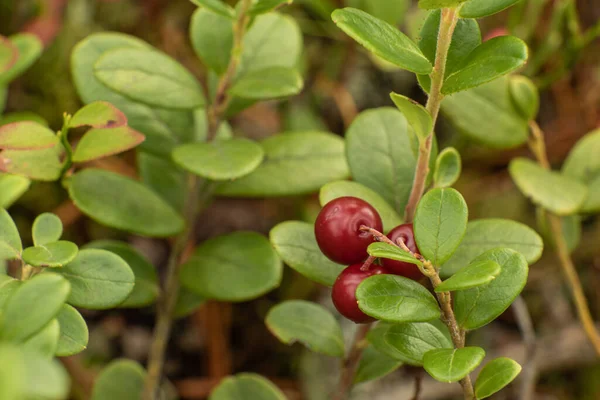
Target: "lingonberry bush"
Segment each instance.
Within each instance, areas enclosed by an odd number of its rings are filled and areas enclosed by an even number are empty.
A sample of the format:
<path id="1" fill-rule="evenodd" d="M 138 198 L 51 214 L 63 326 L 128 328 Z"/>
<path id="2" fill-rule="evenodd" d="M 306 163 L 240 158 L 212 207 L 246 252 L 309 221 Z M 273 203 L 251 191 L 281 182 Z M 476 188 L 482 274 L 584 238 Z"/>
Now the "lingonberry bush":
<path id="1" fill-rule="evenodd" d="M 80 311 L 155 306 L 156 318 L 146 367 L 125 358 L 110 362 L 95 380 L 91 399 L 168 399 L 177 397 L 163 370 L 174 320 L 192 314 L 204 301 L 243 302 L 259 298 L 281 285 L 284 263 L 308 279 L 331 288 L 331 301 L 341 318 L 326 306 L 303 300 L 287 300 L 266 311 L 265 326 L 284 344 L 302 343 L 313 352 L 342 360 L 338 382 L 323 389 L 320 398 L 348 399 L 355 384 L 381 378 L 404 366 L 424 369 L 435 381 L 460 384 L 465 400 L 485 399 L 507 387 L 523 368 L 504 354 L 485 355 L 487 350 L 470 342 L 470 334 L 497 319 L 514 303 L 518 313 L 528 312 L 520 295 L 528 280 L 529 266 L 541 258 L 544 238 L 555 248 L 588 339 L 600 355 L 600 340 L 570 254 L 577 245 L 582 219 L 600 211 L 600 133 L 592 132 L 573 148 L 560 172 L 551 171 L 541 129 L 536 122 L 540 102 L 538 89 L 559 78 L 598 32 L 575 30 L 565 65 L 533 81 L 515 71 L 537 75 L 554 48 L 543 48 L 531 58 L 525 42 L 503 30 L 483 40 L 478 21 L 515 5 L 509 30 L 528 40 L 531 34 L 518 16 L 526 7 L 517 0 L 420 0 L 418 4 L 425 16 L 416 42 L 395 27 L 408 2 L 348 1 L 350 7 L 334 10 L 325 2 L 305 1 L 315 13 L 328 15 L 343 33 L 361 45 L 376 63 L 413 72 L 427 97 L 425 106 L 404 95 L 391 92 L 390 106 L 360 112 L 342 138 L 329 132 L 310 130 L 281 133 L 259 142 L 233 131 L 228 121 L 258 102 L 284 99 L 300 93 L 304 86 L 301 62 L 303 39 L 298 21 L 281 13 L 292 0 L 240 0 L 234 7 L 220 0 L 191 0 L 198 6 L 189 25 L 191 47 L 205 67 L 203 83 L 178 61 L 137 37 L 115 32 L 94 33 L 81 40 L 71 53 L 70 68 L 77 93 L 84 106 L 71 115 L 64 113 L 61 131 L 53 132 L 44 121 L 28 113 L 7 114 L 0 121 L 0 262 L 8 261 L 0 277 L 0 399 L 69 398 L 69 375 L 55 358 L 81 353 L 88 344 L 88 327 Z M 439 149 L 434 129 L 441 112 L 459 132 L 489 148 L 509 149 L 528 144 L 537 162 L 520 157 L 510 161 L 509 172 L 519 190 L 535 204 L 539 232 L 510 219 L 471 219 L 464 196 L 453 188 L 461 175 L 461 154 L 453 147 Z M 37 215 L 29 232 L 21 231 L 6 210 L 26 192 L 32 182 L 57 182 L 79 211 L 103 226 L 149 238 L 167 238 L 171 245 L 162 285 L 151 261 L 124 240 L 95 240 L 81 246 L 63 239 L 63 222 L 51 212 Z M 321 207 L 314 221 L 284 221 L 266 235 L 242 230 L 198 242 L 202 211 L 218 196 L 261 198 L 305 195 L 317 192 Z M 41 44 L 30 34 L 0 39 L 0 109 L 9 83 L 32 64 L 41 52 Z M 210 394 L 210 400 L 280 400 L 286 397 L 271 381 L 256 374 L 244 373 L 222 380 Z M 101 167 L 100 160 L 135 149 L 138 179 Z M 347 345 L 340 320 L 356 322 L 355 338 Z M 556 15 L 572 20 L 572 6 L 559 7 Z M 525 366 L 534 376 L 535 364 Z M 529 6 L 526 15 L 540 10 Z"/>

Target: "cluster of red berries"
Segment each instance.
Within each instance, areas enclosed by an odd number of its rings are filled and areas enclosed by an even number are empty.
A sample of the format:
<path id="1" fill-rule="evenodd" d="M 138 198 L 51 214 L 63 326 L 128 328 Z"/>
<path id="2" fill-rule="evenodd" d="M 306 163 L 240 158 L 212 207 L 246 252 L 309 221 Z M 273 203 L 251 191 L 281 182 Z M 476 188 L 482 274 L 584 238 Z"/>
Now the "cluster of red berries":
<path id="1" fill-rule="evenodd" d="M 373 322 L 373 318 L 365 314 L 359 309 L 356 297 L 356 289 L 363 280 L 371 276 L 379 274 L 394 274 L 417 280 L 423 276 L 417 266 L 404 262 L 386 259 L 381 260 L 382 265 L 372 264 L 363 268 L 364 262 L 368 257 L 367 247 L 376 240 L 371 233 L 360 228 L 364 226 L 381 232 L 383 228 L 381 217 L 371 205 L 361 199 L 353 197 L 340 197 L 326 204 L 319 214 L 315 224 L 315 234 L 317 242 L 323 254 L 336 263 L 348 265 L 337 278 L 332 290 L 332 300 L 338 311 L 347 318 L 357 323 L 364 323 Z M 412 224 L 404 224 L 398 226 L 385 235 L 395 243 L 401 238 L 411 252 L 419 253 L 414 237 Z"/>

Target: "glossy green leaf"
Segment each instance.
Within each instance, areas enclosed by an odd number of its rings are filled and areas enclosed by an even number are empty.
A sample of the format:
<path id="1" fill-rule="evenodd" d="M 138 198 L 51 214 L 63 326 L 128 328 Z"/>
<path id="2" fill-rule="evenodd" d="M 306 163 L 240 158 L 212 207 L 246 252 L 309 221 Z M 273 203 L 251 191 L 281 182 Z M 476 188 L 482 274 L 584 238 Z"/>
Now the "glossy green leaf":
<path id="1" fill-rule="evenodd" d="M 455 148 L 450 147 L 443 150 L 438 156 L 436 162 L 436 166 L 434 174 L 434 181 L 435 187 L 444 188 L 453 186 L 459 178 L 462 170 L 462 162 L 460 154 Z"/>
<path id="2" fill-rule="evenodd" d="M 430 322 L 404 323 L 390 326 L 384 334 L 383 337 L 388 346 L 391 346 L 401 359 L 409 365 L 418 366 L 422 366 L 424 354 L 431 350 L 438 349 L 449 349 L 454 347 L 447 328 L 438 319 Z"/>
<path id="3" fill-rule="evenodd" d="M 338 276 L 345 267 L 330 260 L 321 252 L 316 241 L 313 225 L 305 222 L 293 221 L 287 221 L 277 225 L 271 230 L 269 235 L 271 243 L 283 261 L 300 274 L 318 283 L 328 286 L 332 286 Z"/>
<path id="4" fill-rule="evenodd" d="M 389 231 L 402 223 L 402 219 L 398 214 L 379 194 L 367 187 L 359 183 L 351 181 L 336 181 L 327 184 L 322 187 L 319 193 L 319 198 L 321 206 L 323 206 L 336 198 L 348 196 L 360 198 L 368 203 L 375 208 L 381 217 L 385 232 Z"/>
<path id="5" fill-rule="evenodd" d="M 22 284 L 9 296 L 4 305 L 3 311 L 0 315 L 0 340 L 16 342 L 22 342 L 41 330 L 56 316 L 69 295 L 70 287 L 69 282 L 59 275 L 49 273 L 35 276 Z M 28 312 L 23 312 L 24 308 Z"/>
<path id="6" fill-rule="evenodd" d="M 486 364 L 480 372 L 475 385 L 475 395 L 478 400 L 489 397 L 504 388 L 518 376 L 522 369 L 520 365 L 512 359 L 503 357 L 495 359 Z"/>
<path id="7" fill-rule="evenodd" d="M 23 121 L 0 126 L 0 149 L 19 150 L 30 150 L 48 148 L 55 146 L 59 140 L 55 133 L 47 127 L 31 121 Z"/>
<path id="8" fill-rule="evenodd" d="M 267 13 L 285 5 L 289 5 L 292 4 L 293 0 L 259 0 L 249 9 L 249 15 L 257 15 Z"/>
<path id="9" fill-rule="evenodd" d="M 57 319 L 52 319 L 48 324 L 35 334 L 22 343 L 23 348 L 36 354 L 46 359 L 50 359 L 54 357 L 58 344 L 60 333 L 60 327 Z"/>
<path id="10" fill-rule="evenodd" d="M 509 77 L 509 90 L 512 102 L 516 110 L 520 113 L 522 117 L 528 121 L 535 120 L 539 110 L 540 104 L 540 100 L 538 90 L 534 83 L 527 77 L 519 75 L 514 75 Z"/>
<path id="11" fill-rule="evenodd" d="M 528 121 L 524 119 L 514 106 L 509 90 L 509 79 L 504 77 L 479 87 L 445 97 L 442 103 L 442 112 L 458 130 L 469 138 L 488 147 L 503 149 L 516 147 L 526 143 L 529 133 Z M 485 125 L 485 129 L 480 128 Z"/>
<path id="12" fill-rule="evenodd" d="M 9 38 L 13 45 L 18 49 L 19 57 L 9 70 L 1 74 L 0 75 L 0 85 L 5 85 L 19 76 L 33 64 L 40 56 L 43 50 L 43 45 L 40 39 L 36 35 L 29 33 L 23 33 L 14 35 Z"/>
<path id="13" fill-rule="evenodd" d="M 254 141 L 244 138 L 236 138 L 232 139 L 222 140 L 217 139 L 207 143 L 194 143 L 181 146 L 175 149 L 172 155 L 174 161 L 181 167 L 201 177 L 216 181 L 236 179 L 247 175 L 256 169 L 261 163 L 264 157 L 264 152 L 262 147 Z"/>
<path id="14" fill-rule="evenodd" d="M 117 359 L 104 368 L 97 378 L 91 396 L 91 400 L 141 399 L 146 372 L 140 364 L 131 360 Z"/>
<path id="15" fill-rule="evenodd" d="M 2 157 L 0 157 L 0 171 L 23 176 L 34 180 L 45 181 L 55 181 L 59 179 L 62 168 L 62 163 L 59 158 L 63 151 L 62 145 L 57 145 L 52 148 L 33 150 L 6 150 L 2 152 Z"/>
<path id="16" fill-rule="evenodd" d="M 185 224 L 181 216 L 156 194 L 141 184 L 129 178 L 107 171 L 96 169 L 86 169 L 72 176 L 69 188 L 70 196 L 77 207 L 90 217 L 108 226 L 147 236 L 165 237 L 175 235 L 183 230 Z"/>
<path id="17" fill-rule="evenodd" d="M 185 205 L 185 199 L 188 185 L 187 172 L 177 166 L 172 160 L 158 156 L 145 152 L 137 152 L 137 159 L 138 169 L 142 183 L 156 193 L 177 211 L 183 212 Z"/>
<path id="18" fill-rule="evenodd" d="M 378 351 L 383 354 L 389 357 L 398 361 L 405 362 L 405 357 L 396 348 L 392 346 L 385 340 L 385 336 L 389 329 L 398 324 L 396 324 L 385 322 L 380 321 L 368 332 L 367 337 L 368 342 Z"/>
<path id="19" fill-rule="evenodd" d="M 414 281 L 400 276 L 390 275 L 377 275 L 366 279 L 359 285 L 356 292 L 359 308 L 368 315 L 381 320 L 400 323 L 407 322 L 424 322 L 439 318 L 440 312 L 437 301 L 425 287 Z"/>
<path id="20" fill-rule="evenodd" d="M 528 159 L 521 158 L 517 158 L 512 160 L 509 166 L 509 171 L 513 180 L 522 193 L 534 203 L 558 215 L 570 215 L 578 212 L 584 204 L 588 195 L 588 190 L 586 186 L 578 181 L 553 171 L 548 171 L 535 162 Z"/>
<path id="21" fill-rule="evenodd" d="M 252 173 L 231 183 L 224 183 L 217 188 L 217 193 L 226 196 L 262 197 L 298 195 L 317 191 L 320 187 L 329 182 L 347 178 L 349 171 L 344 155 L 344 141 L 339 137 L 330 133 L 318 132 L 290 132 L 271 137 L 261 142 L 265 155 L 264 162 Z"/>
<path id="22" fill-rule="evenodd" d="M 209 400 L 245 400 L 249 399 L 258 400 L 287 400 L 284 395 L 275 385 L 265 378 L 257 374 L 244 373 L 223 379 L 219 385 L 213 391 L 209 397 Z"/>
<path id="23" fill-rule="evenodd" d="M 488 0 L 470 0 L 460 8 L 459 14 L 461 18 L 482 18 L 499 12 L 517 3 L 520 0 L 496 0 L 492 1 Z"/>
<path id="24" fill-rule="evenodd" d="M 235 17 L 235 10 L 227 4 L 220 0 L 190 0 L 195 4 L 201 7 L 204 7 L 211 11 L 227 18 L 232 19 Z"/>
<path id="25" fill-rule="evenodd" d="M 461 67 L 457 71 L 447 75 L 446 79 L 442 88 L 442 93 L 447 95 L 465 90 L 482 85 L 509 73 L 523 66 L 527 60 L 528 56 L 528 49 L 526 44 L 522 40 L 512 36 L 501 36 L 488 40 L 480 45 L 470 53 L 467 59 Z"/>
<path id="26" fill-rule="evenodd" d="M 24 362 L 21 348 L 7 343 L 2 343 L 0 346 L 0 357 L 3 361 L 0 365 L 0 382 L 3 382 L 0 386 L 0 398 L 7 400 L 22 400 L 24 395 L 27 382 L 25 362 Z"/>
<path id="27" fill-rule="evenodd" d="M 596 130 L 585 135 L 582 139 L 578 141 L 569 154 L 562 168 L 562 173 L 568 177 L 574 178 L 588 186 L 588 196 L 581 210 L 586 213 L 595 213 L 600 211 L 600 160 L 595 156 L 600 150 L 600 130 Z"/>
<path id="28" fill-rule="evenodd" d="M 407 97 L 395 93 L 391 93 L 391 97 L 396 106 L 400 110 L 407 120 L 409 124 L 414 130 L 418 137 L 423 140 L 429 136 L 433 131 L 433 121 L 430 114 L 422 105 Z"/>
<path id="29" fill-rule="evenodd" d="M 469 0 L 419 0 L 419 7 L 423 9 L 438 9 L 451 7 L 455 7 Z"/>
<path id="30" fill-rule="evenodd" d="M 56 351 L 56 356 L 63 357 L 78 354 L 87 348 L 89 337 L 88 329 L 85 321 L 76 309 L 69 305 L 63 305 L 56 318 L 60 327 L 60 334 Z"/>
<path id="31" fill-rule="evenodd" d="M 40 246 L 35 246 L 27 248 L 23 251 L 22 256 L 23 259 L 26 263 L 36 267 L 61 267 L 72 261 L 75 257 L 77 255 L 78 249 L 77 245 L 68 241 L 56 241 Z"/>
<path id="32" fill-rule="evenodd" d="M 454 298 L 454 308 L 457 321 L 462 328 L 469 330 L 477 329 L 487 324 L 502 314 L 522 291 L 527 281 L 528 271 L 527 260 L 520 254 L 513 250 L 504 248 L 497 248 L 487 251 L 475 259 L 473 263 L 489 260 L 495 262 L 500 265 L 501 271 L 499 275 L 487 285 L 456 292 Z"/>
<path id="33" fill-rule="evenodd" d="M 107 250 L 121 257 L 130 267 L 135 277 L 135 284 L 132 291 L 125 301 L 118 305 L 120 307 L 142 307 L 152 304 L 158 296 L 159 292 L 158 278 L 155 268 L 148 259 L 131 246 L 123 242 L 108 240 L 102 240 L 87 244 L 85 248 L 91 248 Z"/>
<path id="34" fill-rule="evenodd" d="M 300 300 L 294 300 L 281 303 L 271 309 L 266 317 L 265 322 L 270 332 L 282 342 L 289 345 L 299 342 L 306 346 L 311 351 L 337 357 L 343 358 L 345 353 L 344 348 L 344 340 L 341 327 L 333 315 L 323 307 L 311 302 Z"/>
<path id="35" fill-rule="evenodd" d="M 367 250 L 370 256 L 374 256 L 380 258 L 384 258 L 413 264 L 418 266 L 422 266 L 422 263 L 410 254 L 406 252 L 397 246 L 393 246 L 387 243 L 381 242 L 377 242 L 370 244 Z"/>
<path id="36" fill-rule="evenodd" d="M 25 387 L 25 395 L 18 400 L 25 399 L 39 399 L 60 400 L 68 398 L 70 387 L 71 387 L 68 373 L 58 360 L 54 359 L 49 359 L 34 352 L 27 351 L 23 351 L 22 355 L 25 366 L 27 383 Z"/>
<path id="37" fill-rule="evenodd" d="M 246 74 L 235 82 L 229 90 L 230 95 L 251 99 L 264 100 L 292 96 L 297 94 L 303 89 L 303 81 L 301 76 L 296 69 L 284 67 L 271 67 L 261 70 L 259 70 Z"/>
<path id="38" fill-rule="evenodd" d="M 0 173 L 0 208 L 8 208 L 18 200 L 29 188 L 31 184 L 30 180 L 24 177 L 20 176 Z"/>
<path id="39" fill-rule="evenodd" d="M 464 378 L 480 364 L 485 356 L 485 352 L 482 348 L 476 347 L 466 347 L 458 349 L 438 349 L 427 352 L 424 356 L 424 369 L 435 379 L 442 382 L 456 382 Z"/>
<path id="40" fill-rule="evenodd" d="M 101 82 L 111 89 L 132 99 L 149 105 L 171 109 L 191 109 L 203 106 L 205 102 L 201 87 L 193 75 L 177 62 L 165 54 L 150 50 L 126 49 L 118 49 L 109 51 L 100 57 L 94 66 L 94 74 Z"/>
<path id="41" fill-rule="evenodd" d="M 127 299 L 134 287 L 135 278 L 131 269 L 121 257 L 109 251 L 97 249 L 82 249 L 73 261 L 57 271 L 71 282 L 71 293 L 67 301 L 70 305 L 90 309 L 104 309 L 111 308 L 120 304 Z"/>
<path id="42" fill-rule="evenodd" d="M 73 162 L 86 162 L 124 152 L 137 146 L 142 143 L 145 139 L 144 135 L 126 126 L 102 129 L 92 129 L 85 133 L 85 134 L 78 143 L 76 147 L 72 158 Z"/>
<path id="43" fill-rule="evenodd" d="M 77 111 L 69 121 L 69 127 L 73 128 L 85 126 L 89 126 L 102 129 L 109 128 L 115 128 L 127 125 L 127 118 L 124 113 L 108 102 L 102 101 L 98 101 L 89 104 Z"/>
<path id="44" fill-rule="evenodd" d="M 49 213 L 44 213 L 35 218 L 32 228 L 32 237 L 35 246 L 43 246 L 49 243 L 58 241 L 62 235 L 63 229 L 62 221 L 55 214 Z"/>
<path id="45" fill-rule="evenodd" d="M 435 288 L 435 292 L 446 292 L 464 290 L 486 285 L 495 279 L 501 273 L 501 267 L 496 262 L 489 260 L 484 260 L 472 263 L 459 271 L 451 277 Z"/>
<path id="46" fill-rule="evenodd" d="M 22 242 L 17 228 L 9 213 L 4 209 L 0 209 L 0 259 L 12 259 L 20 257 L 22 250 Z"/>
<path id="47" fill-rule="evenodd" d="M 179 291 L 177 301 L 175 306 L 174 315 L 175 318 L 182 318 L 187 316 L 191 314 L 199 308 L 206 300 L 206 299 L 198 295 L 184 287 L 181 287 Z"/>
<path id="48" fill-rule="evenodd" d="M 4 36 L 0 36 L 0 74 L 1 74 L 12 68 L 12 67 L 16 62 L 19 56 L 19 51 L 13 43 Z"/>
<path id="49" fill-rule="evenodd" d="M 533 264 L 541 257 L 543 249 L 543 240 L 534 230 L 527 226 L 512 220 L 498 219 L 479 219 L 468 223 L 467 230 L 463 239 L 457 250 L 453 255 L 443 266 L 440 272 L 443 277 L 448 277 L 471 263 L 476 257 L 489 250 L 496 248 L 507 248 L 512 249 L 522 254 L 529 264 Z"/>
<path id="50" fill-rule="evenodd" d="M 432 65 L 419 49 L 417 45 L 395 27 L 386 22 L 376 18 L 363 11 L 351 8 L 338 9 L 332 13 L 332 18 L 335 24 L 347 34 L 371 52 L 387 61 L 404 69 L 421 74 L 429 74 L 432 69 Z"/>
<path id="51" fill-rule="evenodd" d="M 354 380 L 354 384 L 357 384 L 378 379 L 383 377 L 391 373 L 401 367 L 403 363 L 378 351 L 373 345 L 369 345 L 364 350 L 360 359 Z"/>
<path id="52" fill-rule="evenodd" d="M 441 266 L 455 251 L 461 242 L 466 231 L 468 219 L 468 210 L 466 202 L 459 192 L 451 188 L 441 189 L 430 190 L 419 202 L 415 215 L 414 226 L 415 238 L 422 255 L 436 266 Z"/>
<path id="53" fill-rule="evenodd" d="M 201 244 L 196 250 L 190 260 L 182 266 L 180 277 L 181 283 L 189 289 L 205 298 L 234 302 L 245 301 L 256 298 L 270 291 L 279 286 L 282 276 L 282 264 L 277 254 L 266 238 L 259 234 L 251 232 L 236 232 L 231 234 L 210 239 Z"/>
<path id="54" fill-rule="evenodd" d="M 205 9 L 200 8 L 194 12 L 190 25 L 190 37 L 195 52 L 207 67 L 220 75 L 224 74 L 227 69 L 229 62 L 233 45 L 233 21 L 227 16 L 220 15 Z"/>

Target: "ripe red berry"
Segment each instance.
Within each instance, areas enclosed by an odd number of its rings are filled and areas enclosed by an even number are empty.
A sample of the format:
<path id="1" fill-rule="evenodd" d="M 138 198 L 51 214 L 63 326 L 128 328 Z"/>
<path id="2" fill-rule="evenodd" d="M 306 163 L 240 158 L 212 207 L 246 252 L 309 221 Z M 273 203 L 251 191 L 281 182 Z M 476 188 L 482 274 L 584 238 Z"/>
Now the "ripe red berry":
<path id="1" fill-rule="evenodd" d="M 385 269 L 380 266 L 375 265 L 371 265 L 368 271 L 361 271 L 362 263 L 358 263 L 349 266 L 343 270 L 334 283 L 332 290 L 332 300 L 337 310 L 345 317 L 357 323 L 366 323 L 374 321 L 375 319 L 365 314 L 359 309 L 356 297 L 356 290 L 359 284 L 365 279 L 371 276 L 386 273 Z"/>
<path id="2" fill-rule="evenodd" d="M 363 200 L 353 197 L 342 197 L 328 202 L 318 215 L 315 225 L 315 234 L 317 242 L 324 255 L 335 262 L 348 265 L 360 262 L 367 258 L 367 248 L 374 240 L 371 234 L 359 230 L 362 225 L 381 231 L 382 223 L 380 216 L 373 207 Z"/>
<path id="3" fill-rule="evenodd" d="M 403 276 L 416 281 L 424 276 L 416 265 L 399 261 L 387 259 L 382 259 L 383 265 L 390 273 Z M 420 253 L 414 237 L 413 224 L 404 224 L 398 226 L 388 233 L 387 237 L 395 243 L 400 237 L 409 249 L 414 253 Z"/>

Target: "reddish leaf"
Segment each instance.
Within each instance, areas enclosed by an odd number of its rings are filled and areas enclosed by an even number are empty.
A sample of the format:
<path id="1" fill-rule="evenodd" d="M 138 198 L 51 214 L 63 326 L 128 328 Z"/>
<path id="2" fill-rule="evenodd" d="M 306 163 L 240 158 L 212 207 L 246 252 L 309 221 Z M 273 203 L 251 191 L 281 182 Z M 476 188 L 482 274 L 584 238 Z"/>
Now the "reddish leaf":
<path id="1" fill-rule="evenodd" d="M 16 63 L 19 56 L 19 52 L 15 45 L 7 38 L 3 36 L 0 36 L 0 73 L 7 71 Z"/>
<path id="2" fill-rule="evenodd" d="M 127 125 L 127 118 L 124 113 L 108 102 L 98 101 L 89 104 L 77 111 L 70 121 L 68 127 L 73 128 L 84 126 L 90 126 L 94 128 L 115 128 Z"/>
<path id="3" fill-rule="evenodd" d="M 25 150 L 41 149 L 50 148 L 57 144 L 59 140 L 53 131 L 46 127 L 35 122 L 29 121 L 24 121 L 7 124 L 0 127 L 0 149 Z"/>

